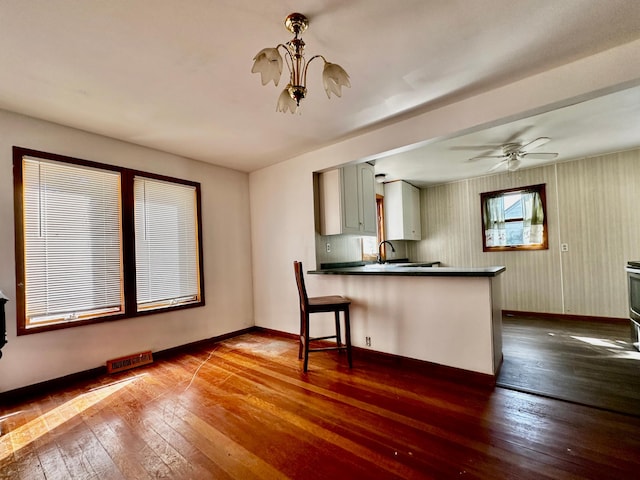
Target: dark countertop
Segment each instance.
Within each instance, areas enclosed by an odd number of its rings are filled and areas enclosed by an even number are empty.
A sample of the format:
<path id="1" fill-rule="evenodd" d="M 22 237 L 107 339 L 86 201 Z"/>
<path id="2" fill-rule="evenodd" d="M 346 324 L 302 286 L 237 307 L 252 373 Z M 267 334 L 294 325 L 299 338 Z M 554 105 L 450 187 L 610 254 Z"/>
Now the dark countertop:
<path id="1" fill-rule="evenodd" d="M 369 275 L 402 276 L 436 276 L 459 277 L 493 277 L 502 273 L 507 269 L 503 266 L 477 267 L 440 267 L 432 266 L 441 262 L 421 262 L 419 263 L 372 264 L 357 266 L 325 269 L 308 271 L 309 274 L 348 275 Z"/>

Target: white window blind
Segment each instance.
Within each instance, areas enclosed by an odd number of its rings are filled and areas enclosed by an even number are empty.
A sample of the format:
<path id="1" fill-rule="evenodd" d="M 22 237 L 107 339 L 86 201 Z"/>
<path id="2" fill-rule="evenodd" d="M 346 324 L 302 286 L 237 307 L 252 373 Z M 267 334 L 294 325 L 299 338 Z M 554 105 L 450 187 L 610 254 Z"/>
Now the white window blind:
<path id="1" fill-rule="evenodd" d="M 23 157 L 23 200 L 26 327 L 64 321 L 74 321 L 123 311 L 120 184 L 120 174 L 112 171 Z"/>
<path id="2" fill-rule="evenodd" d="M 137 303 L 139 311 L 195 302 L 200 300 L 199 282 L 198 234 L 196 189 L 192 186 L 135 176 L 134 181 L 136 268 Z"/>

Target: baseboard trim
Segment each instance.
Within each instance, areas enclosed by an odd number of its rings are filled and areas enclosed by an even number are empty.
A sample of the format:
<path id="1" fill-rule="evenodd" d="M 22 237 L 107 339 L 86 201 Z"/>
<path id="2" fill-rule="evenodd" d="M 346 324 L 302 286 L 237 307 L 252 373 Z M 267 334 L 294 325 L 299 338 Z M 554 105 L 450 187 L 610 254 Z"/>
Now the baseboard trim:
<path id="1" fill-rule="evenodd" d="M 552 313 L 532 312 L 526 311 L 502 310 L 502 315 L 509 316 L 532 317 L 543 319 L 558 319 L 563 320 L 586 321 L 591 321 L 609 323 L 625 324 L 630 320 L 627 318 L 609 317 L 591 316 L 570 314 Z"/>
<path id="2" fill-rule="evenodd" d="M 106 365 L 70 374 L 65 376 L 52 379 L 0 393 L 0 403 L 7 405 L 24 402 L 36 396 L 41 396 L 49 392 L 66 387 L 72 384 L 95 379 L 107 375 L 107 369 Z M 224 340 L 255 331 L 257 327 L 250 327 L 225 334 L 158 351 L 153 353 L 154 361 L 162 359 L 169 359 L 174 356 L 187 352 L 197 347 L 212 345 L 220 342 Z"/>
<path id="3" fill-rule="evenodd" d="M 371 362 L 394 366 L 401 369 L 410 369 L 428 376 L 443 380 L 452 381 L 458 383 L 486 388 L 494 388 L 496 384 L 496 376 L 443 365 L 431 362 L 378 351 L 360 347 L 353 347 L 353 353 L 356 358 L 363 359 Z"/>
<path id="4" fill-rule="evenodd" d="M 497 375 L 484 374 L 479 372 L 474 372 L 457 368 L 402 356 L 354 346 L 352 349 L 354 359 L 359 359 L 374 363 L 378 363 L 396 367 L 402 369 L 410 369 L 435 378 L 452 381 L 465 384 L 469 384 L 486 388 L 495 388 Z M 299 335 L 261 327 L 256 327 L 256 331 L 266 333 L 278 337 L 297 340 Z"/>
<path id="5" fill-rule="evenodd" d="M 107 366 L 102 366 L 70 374 L 41 382 L 0 393 L 0 403 L 7 405 L 14 403 L 21 403 L 37 396 L 41 396 L 50 392 L 61 389 L 73 384 L 95 379 L 107 374 Z"/>
<path id="6" fill-rule="evenodd" d="M 359 347 L 353 347 L 354 357 L 368 361 L 382 363 L 405 369 L 409 368 L 435 378 L 454 381 L 489 388 L 496 387 L 496 376 L 474 372 L 429 362 Z M 108 375 L 106 365 L 78 372 L 0 393 L 0 402 L 6 405 L 27 401 L 31 398 L 74 384 Z M 195 348 L 211 346 L 224 340 L 256 331 L 277 337 L 298 340 L 298 335 L 286 332 L 260 327 L 253 326 L 244 329 L 158 351 L 153 352 L 154 360 L 167 360 L 173 357 L 190 351 Z"/>
<path id="7" fill-rule="evenodd" d="M 242 329 L 218 336 L 205 339 L 173 347 L 156 352 L 153 353 L 155 360 L 164 359 L 169 359 L 177 355 L 186 353 L 198 347 L 206 347 L 210 345 L 213 345 L 222 341 L 255 331 L 256 327 L 251 327 Z"/>
<path id="8" fill-rule="evenodd" d="M 299 340 L 299 336 L 298 334 L 281 331 L 267 328 L 263 327 L 255 327 L 255 331 L 278 337 L 291 339 L 295 340 Z"/>

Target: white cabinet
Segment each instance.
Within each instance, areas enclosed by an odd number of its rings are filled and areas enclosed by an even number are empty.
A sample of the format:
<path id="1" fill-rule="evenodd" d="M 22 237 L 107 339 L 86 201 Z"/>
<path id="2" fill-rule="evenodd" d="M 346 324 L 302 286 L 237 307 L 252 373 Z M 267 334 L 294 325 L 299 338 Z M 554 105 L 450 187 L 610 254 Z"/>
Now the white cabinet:
<path id="1" fill-rule="evenodd" d="M 320 222 L 320 234 L 325 235 L 344 234 L 377 235 L 377 223 L 375 189 L 375 178 L 373 166 L 363 162 L 363 164 L 352 165 L 322 173 L 319 178 Z"/>
<path id="2" fill-rule="evenodd" d="M 385 239 L 390 240 L 421 240 L 420 192 L 418 188 L 404 181 L 396 181 L 384 184 L 384 205 L 385 227 Z"/>

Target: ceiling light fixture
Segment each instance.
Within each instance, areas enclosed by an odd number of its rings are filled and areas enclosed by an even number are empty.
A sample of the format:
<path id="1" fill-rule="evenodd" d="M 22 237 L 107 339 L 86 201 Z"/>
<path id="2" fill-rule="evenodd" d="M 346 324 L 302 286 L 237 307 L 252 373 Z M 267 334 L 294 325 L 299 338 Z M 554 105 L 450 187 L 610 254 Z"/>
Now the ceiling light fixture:
<path id="1" fill-rule="evenodd" d="M 342 86 L 350 87 L 349 76 L 341 66 L 329 62 L 321 55 L 315 55 L 307 61 L 304 55 L 305 43 L 299 36 L 307 29 L 309 22 L 305 15 L 298 13 L 292 13 L 285 18 L 285 26 L 295 37 L 285 44 L 280 44 L 273 48 L 262 49 L 254 58 L 252 73 L 260 73 L 262 84 L 265 85 L 271 81 L 277 86 L 280 79 L 283 67 L 283 59 L 279 50 L 281 46 L 284 51 L 286 63 L 290 73 L 289 82 L 278 98 L 276 111 L 294 113 L 299 110 L 301 100 L 307 96 L 306 80 L 308 67 L 313 60 L 320 58 L 324 61 L 323 82 L 328 98 L 331 98 L 331 92 L 341 98 Z"/>
<path id="2" fill-rule="evenodd" d="M 517 155 L 511 155 L 509 156 L 509 160 L 507 163 L 507 168 L 510 172 L 514 172 L 518 169 L 519 169 L 522 164 L 520 160 Z"/>
<path id="3" fill-rule="evenodd" d="M 518 156 L 514 153 L 513 153 L 511 154 L 510 154 L 508 159 L 507 166 L 508 171 L 512 172 L 518 170 L 521 165 L 521 161 Z"/>

